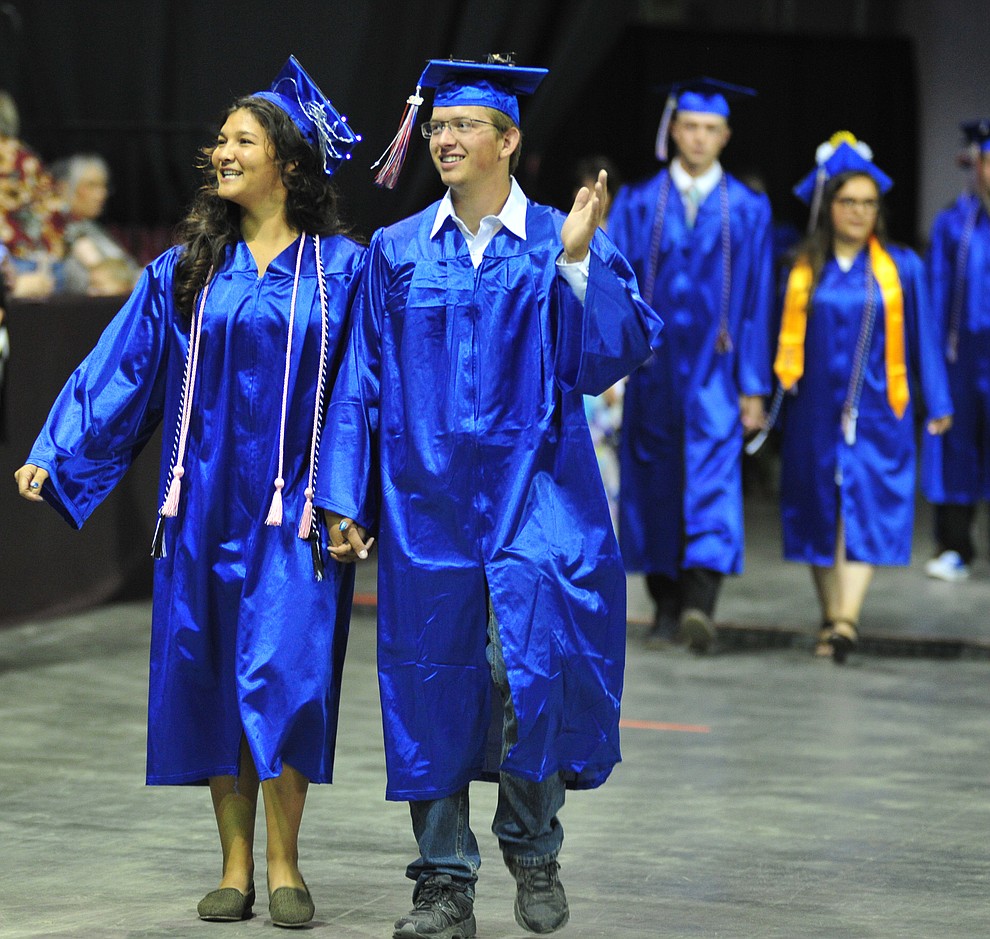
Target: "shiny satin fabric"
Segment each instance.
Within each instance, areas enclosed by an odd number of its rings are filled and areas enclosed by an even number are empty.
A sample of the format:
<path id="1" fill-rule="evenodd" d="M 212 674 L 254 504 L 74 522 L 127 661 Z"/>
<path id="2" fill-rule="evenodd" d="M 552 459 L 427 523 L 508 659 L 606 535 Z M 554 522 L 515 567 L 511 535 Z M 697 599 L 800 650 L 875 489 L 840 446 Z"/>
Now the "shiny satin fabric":
<path id="1" fill-rule="evenodd" d="M 620 451 L 621 479 L 619 532 L 626 570 L 662 573 L 675 579 L 683 568 L 701 567 L 729 574 L 741 572 L 743 561 L 743 517 L 741 467 L 743 432 L 739 418 L 739 395 L 762 395 L 770 392 L 769 317 L 773 299 L 771 214 L 768 199 L 727 176 L 731 266 L 728 320 L 731 350 L 723 355 L 717 351 L 723 284 L 722 220 L 718 188 L 701 204 L 693 228 L 686 224 L 682 200 L 673 184 L 666 205 L 653 297 L 648 299 L 665 320 L 664 343 L 653 360 L 631 376 L 626 388 Z M 609 217 L 609 234 L 631 263 L 640 283 L 646 283 L 658 197 L 667 169 L 645 182 L 619 191 Z"/>
<path id="2" fill-rule="evenodd" d="M 264 525 L 277 471 L 281 394 L 297 242 L 284 250 L 260 279 L 250 251 L 240 242 L 216 273 L 208 295 L 178 516 L 164 520 L 166 556 L 155 562 L 151 652 L 147 778 L 149 784 L 193 783 L 238 771 L 240 739 L 245 734 L 261 779 L 279 775 L 284 761 L 315 782 L 331 781 L 340 680 L 353 586 L 353 572 L 329 563 L 323 582 L 314 579 L 310 544 L 295 535 L 303 505 L 320 353 L 321 323 L 314 249 L 310 238 L 303 252 L 292 349 L 285 440 L 285 519 L 279 528 Z M 160 491 L 169 476 L 190 322 L 176 312 L 172 296 L 175 248 L 150 263 L 132 294 L 91 353 L 67 381 L 28 459 L 52 474 L 42 494 L 73 526 L 80 527 L 127 469 L 160 421 L 164 421 Z M 338 364 L 347 312 L 364 251 L 348 239 L 333 237 L 321 241 L 328 293 L 330 381 Z"/>
<path id="3" fill-rule="evenodd" d="M 562 771 L 571 787 L 599 786 L 619 759 L 618 721 L 625 648 L 625 579 L 584 412 L 582 393 L 599 393 L 643 361 L 657 341 L 661 320 L 639 297 L 631 270 L 605 236 L 595 234 L 584 307 L 556 270 L 562 214 L 530 201 L 526 217 L 527 241 L 504 229 L 494 236 L 478 269 L 473 269 L 464 238 L 449 218 L 433 240 L 429 236 L 438 205 L 374 235 L 355 309 L 351 340 L 328 413 L 315 501 L 379 530 L 379 660 L 389 799 L 433 799 L 455 792 L 474 778 L 490 778 L 499 768 L 499 747 L 489 733 L 493 715 L 501 728 L 501 707 L 494 696 L 485 651 L 488 596 L 498 621 L 520 734 L 501 768 L 534 781 Z"/>
<path id="4" fill-rule="evenodd" d="M 985 209 L 980 209 L 969 243 L 965 271 L 961 282 L 963 291 L 957 361 L 946 363 L 954 412 L 953 427 L 944 435 L 923 437 L 921 478 L 924 495 L 934 503 L 969 504 L 990 499 L 990 218 Z M 972 194 L 965 194 L 935 219 L 926 265 L 933 315 L 939 329 L 940 347 L 945 348 L 955 296 L 959 247 L 966 219 L 978 198 Z"/>
<path id="5" fill-rule="evenodd" d="M 896 265 L 903 290 L 905 339 L 908 369 L 915 381 L 913 398 L 901 419 L 895 415 L 887 398 L 883 298 L 879 288 L 875 289 L 877 308 L 873 334 L 868 353 L 853 445 L 846 441 L 841 425 L 841 411 L 846 397 L 866 296 L 866 251 L 860 253 L 849 272 L 843 272 L 831 256 L 825 265 L 808 314 L 806 341 L 806 369 L 793 394 L 785 395 L 781 427 L 781 507 L 785 559 L 830 567 L 834 562 L 838 512 L 844 522 L 847 558 L 876 565 L 906 565 L 910 562 L 915 486 L 915 409 L 922 408 L 929 418 L 952 414 L 938 330 L 928 308 L 928 296 L 920 259 L 907 248 L 889 244 L 887 250 Z"/>

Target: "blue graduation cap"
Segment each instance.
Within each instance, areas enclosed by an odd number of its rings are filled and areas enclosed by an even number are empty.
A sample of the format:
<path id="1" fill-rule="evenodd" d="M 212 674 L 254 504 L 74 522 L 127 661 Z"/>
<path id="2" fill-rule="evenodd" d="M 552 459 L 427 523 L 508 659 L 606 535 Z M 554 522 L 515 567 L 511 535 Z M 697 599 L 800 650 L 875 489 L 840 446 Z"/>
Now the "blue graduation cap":
<path id="1" fill-rule="evenodd" d="M 399 129 L 389 146 L 372 168 L 382 166 L 375 178 L 376 184 L 391 189 L 395 186 L 404 161 L 418 110 L 424 100 L 421 95 L 422 88 L 434 88 L 434 107 L 447 107 L 457 105 L 490 107 L 505 113 L 518 125 L 519 121 L 518 95 L 533 94 L 549 71 L 545 68 L 521 67 L 514 64 L 510 56 L 490 55 L 485 63 L 463 60 L 429 60 L 417 83 L 416 92 L 408 98 Z"/>
<path id="2" fill-rule="evenodd" d="M 967 144 L 983 153 L 990 152 L 990 119 L 985 118 L 978 120 L 964 122 L 960 126 Z"/>
<path id="3" fill-rule="evenodd" d="M 435 88 L 434 107 L 462 105 L 491 107 L 506 114 L 518 125 L 520 119 L 517 95 L 534 93 L 548 72 L 546 68 L 524 67 L 499 63 L 481 63 L 453 60 L 430 60 L 418 82 L 418 87 Z"/>
<path id="4" fill-rule="evenodd" d="M 705 76 L 678 81 L 658 89 L 667 96 L 656 140 L 656 155 L 659 160 L 666 161 L 668 157 L 667 143 L 669 127 L 676 110 L 718 115 L 728 120 L 730 112 L 729 101 L 756 96 L 756 90 Z"/>
<path id="5" fill-rule="evenodd" d="M 871 148 L 848 131 L 839 131 L 817 148 L 816 155 L 816 167 L 794 186 L 793 191 L 796 196 L 811 207 L 808 230 L 812 231 L 816 225 L 824 186 L 830 178 L 845 172 L 859 172 L 870 176 L 876 184 L 880 193 L 885 194 L 893 185 L 893 180 L 875 165 Z"/>
<path id="6" fill-rule="evenodd" d="M 324 171 L 329 176 L 335 172 L 342 160 L 350 159 L 350 151 L 362 138 L 348 126 L 346 116 L 340 115 L 331 102 L 305 71 L 294 56 L 290 57 L 272 83 L 270 90 L 257 92 L 252 96 L 265 99 L 276 105 L 287 114 L 305 138 L 323 158 Z"/>

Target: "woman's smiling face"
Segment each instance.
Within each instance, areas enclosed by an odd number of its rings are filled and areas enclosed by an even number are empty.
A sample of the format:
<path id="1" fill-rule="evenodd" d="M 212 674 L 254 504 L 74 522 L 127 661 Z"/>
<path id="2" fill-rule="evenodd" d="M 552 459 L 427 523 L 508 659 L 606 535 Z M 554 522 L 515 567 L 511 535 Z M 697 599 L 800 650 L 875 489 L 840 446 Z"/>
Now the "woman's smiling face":
<path id="1" fill-rule="evenodd" d="M 284 202 L 286 194 L 279 165 L 275 162 L 273 145 L 259 122 L 249 110 L 241 108 L 229 114 L 218 136 L 211 160 L 217 174 L 218 195 L 249 210 L 274 201 Z"/>

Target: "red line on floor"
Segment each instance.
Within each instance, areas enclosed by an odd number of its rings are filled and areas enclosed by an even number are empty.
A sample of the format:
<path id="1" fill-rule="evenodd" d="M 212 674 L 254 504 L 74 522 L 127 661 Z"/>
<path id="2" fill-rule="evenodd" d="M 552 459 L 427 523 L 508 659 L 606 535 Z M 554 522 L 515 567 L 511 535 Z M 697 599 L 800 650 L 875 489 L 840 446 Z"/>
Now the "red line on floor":
<path id="1" fill-rule="evenodd" d="M 627 719 L 622 719 L 619 724 L 620 728 L 635 729 L 643 729 L 672 732 L 698 733 L 702 734 L 711 732 L 710 726 L 672 723 Z"/>

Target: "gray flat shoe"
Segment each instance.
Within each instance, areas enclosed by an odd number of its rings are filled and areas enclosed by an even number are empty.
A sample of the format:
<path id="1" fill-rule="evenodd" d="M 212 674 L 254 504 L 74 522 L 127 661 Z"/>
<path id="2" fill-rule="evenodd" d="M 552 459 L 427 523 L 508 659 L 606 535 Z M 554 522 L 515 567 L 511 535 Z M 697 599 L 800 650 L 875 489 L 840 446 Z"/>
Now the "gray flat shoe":
<path id="1" fill-rule="evenodd" d="M 208 921 L 226 922 L 243 920 L 250 917 L 252 908 L 256 897 L 253 884 L 246 895 L 235 888 L 222 888 L 209 892 L 199 903 L 197 909 L 199 918 Z"/>
<path id="2" fill-rule="evenodd" d="M 282 887 L 275 890 L 270 896 L 269 909 L 273 925 L 286 928 L 298 928 L 308 923 L 313 919 L 315 912 L 315 907 L 310 894 L 307 888 L 301 889 L 289 887 Z"/>

